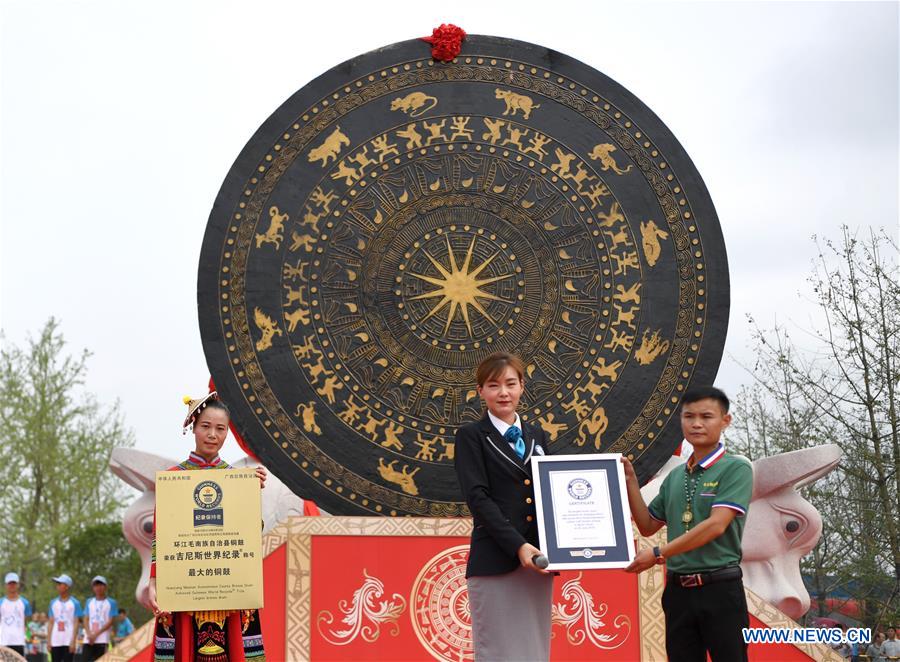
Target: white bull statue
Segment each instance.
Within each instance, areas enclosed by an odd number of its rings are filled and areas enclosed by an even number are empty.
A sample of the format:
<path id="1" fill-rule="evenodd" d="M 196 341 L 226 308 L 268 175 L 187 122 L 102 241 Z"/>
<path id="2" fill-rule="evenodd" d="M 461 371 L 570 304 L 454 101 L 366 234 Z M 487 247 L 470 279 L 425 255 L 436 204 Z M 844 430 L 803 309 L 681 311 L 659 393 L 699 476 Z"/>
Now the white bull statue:
<path id="1" fill-rule="evenodd" d="M 803 583 L 799 567 L 799 560 L 814 548 L 821 536 L 822 524 L 819 512 L 796 491 L 830 473 L 839 463 L 842 453 L 837 445 L 829 444 L 759 459 L 753 462 L 753 492 L 742 541 L 742 568 L 746 587 L 797 621 L 810 607 L 810 597 Z M 642 495 L 647 503 L 658 493 L 660 484 L 671 469 L 683 463 L 690 454 L 690 449 L 682 449 L 682 455 L 671 458 L 650 482 L 642 488 Z"/>
<path id="2" fill-rule="evenodd" d="M 817 544 L 822 528 L 821 518 L 815 508 L 798 493 L 796 489 L 811 483 L 832 471 L 840 460 L 841 452 L 838 446 L 831 444 L 760 459 L 754 462 L 754 489 L 743 538 L 743 568 L 745 586 L 796 620 L 809 609 L 810 599 L 800 576 L 799 561 Z M 126 511 L 123 523 L 124 535 L 141 556 L 142 574 L 136 590 L 137 600 L 146 606 L 155 499 L 155 472 L 173 467 L 177 462 L 153 454 L 126 448 L 115 448 L 110 461 L 111 470 L 121 479 L 142 493 Z M 263 495 L 264 533 L 288 517 L 303 514 L 303 500 L 295 495 L 270 472 Z M 642 490 L 645 501 L 649 502 L 658 492 L 662 480 L 671 469 L 685 461 L 689 451 L 681 456 L 671 458 Z M 241 467 L 256 465 L 251 458 L 244 458 L 232 466 Z"/>

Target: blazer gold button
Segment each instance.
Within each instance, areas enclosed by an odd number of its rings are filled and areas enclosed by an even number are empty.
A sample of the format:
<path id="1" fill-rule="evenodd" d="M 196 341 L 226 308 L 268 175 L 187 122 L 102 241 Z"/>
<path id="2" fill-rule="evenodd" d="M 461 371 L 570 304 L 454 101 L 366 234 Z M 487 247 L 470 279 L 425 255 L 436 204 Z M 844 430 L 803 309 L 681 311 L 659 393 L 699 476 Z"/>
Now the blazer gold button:
<path id="1" fill-rule="evenodd" d="M 524 485 L 529 486 L 531 483 L 530 479 L 525 479 L 524 484 Z"/>
<path id="2" fill-rule="evenodd" d="M 526 498 L 525 502 L 528 504 L 530 504 L 532 503 L 532 499 L 529 497 L 530 498 Z"/>
<path id="3" fill-rule="evenodd" d="M 526 517 L 526 521 L 530 522 L 534 520 L 533 516 L 529 515 Z"/>

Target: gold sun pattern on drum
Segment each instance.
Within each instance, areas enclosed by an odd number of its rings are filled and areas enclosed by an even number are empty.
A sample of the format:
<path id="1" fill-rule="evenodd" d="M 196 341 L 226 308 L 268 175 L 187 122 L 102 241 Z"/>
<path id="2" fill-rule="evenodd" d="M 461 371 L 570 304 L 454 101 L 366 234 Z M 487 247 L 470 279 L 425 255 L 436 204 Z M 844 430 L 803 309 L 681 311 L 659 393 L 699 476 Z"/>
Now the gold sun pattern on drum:
<path id="1" fill-rule="evenodd" d="M 426 256 L 440 274 L 440 278 L 411 272 L 411 275 L 437 287 L 438 289 L 412 297 L 413 300 L 441 298 L 426 316 L 423 321 L 431 318 L 449 304 L 444 332 L 446 336 L 458 309 L 471 338 L 473 332 L 468 309 L 470 305 L 493 324 L 493 319 L 477 299 L 484 299 L 511 302 L 481 289 L 486 285 L 510 278 L 513 274 L 508 274 L 481 279 L 477 278 L 490 264 L 500 252 L 496 252 L 476 267 L 472 267 L 472 256 L 476 238 L 473 237 L 461 265 L 458 265 L 448 238 L 445 236 L 450 269 L 448 270 L 429 253 L 425 252 Z"/>

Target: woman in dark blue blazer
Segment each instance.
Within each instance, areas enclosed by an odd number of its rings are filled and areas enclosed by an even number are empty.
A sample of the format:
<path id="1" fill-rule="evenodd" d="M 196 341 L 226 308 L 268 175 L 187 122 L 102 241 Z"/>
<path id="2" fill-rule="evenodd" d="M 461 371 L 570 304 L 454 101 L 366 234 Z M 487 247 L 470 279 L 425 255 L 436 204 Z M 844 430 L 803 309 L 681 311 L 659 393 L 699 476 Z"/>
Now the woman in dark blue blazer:
<path id="1" fill-rule="evenodd" d="M 532 455 L 546 455 L 546 435 L 539 426 L 524 424 L 516 411 L 524 388 L 524 368 L 520 359 L 510 353 L 498 352 L 485 357 L 476 372 L 477 389 L 487 409 L 483 419 L 460 427 L 455 438 L 455 467 L 464 497 L 473 516 L 473 529 L 466 576 L 468 585 L 476 661 L 497 660 L 548 660 L 549 654 L 552 574 L 536 566 L 533 558 L 540 555 L 530 460 Z"/>

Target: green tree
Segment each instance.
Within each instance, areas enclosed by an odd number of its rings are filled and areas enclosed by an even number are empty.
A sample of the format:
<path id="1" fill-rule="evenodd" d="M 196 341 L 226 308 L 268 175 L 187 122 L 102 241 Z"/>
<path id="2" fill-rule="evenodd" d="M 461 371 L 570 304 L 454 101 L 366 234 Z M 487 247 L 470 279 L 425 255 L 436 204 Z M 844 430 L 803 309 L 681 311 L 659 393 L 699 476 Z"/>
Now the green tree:
<path id="1" fill-rule="evenodd" d="M 103 406 L 85 388 L 89 351 L 70 355 L 57 321 L 51 318 L 37 337 L 28 339 L 24 348 L 8 345 L 0 351 L 0 485 L 0 520 L 4 528 L 0 544 L 0 567 L 19 571 L 25 593 L 43 611 L 55 590 L 49 578 L 58 573 L 71 573 L 70 545 L 92 527 L 116 519 L 127 499 L 121 484 L 107 468 L 111 451 L 116 446 L 133 446 L 133 434 L 126 428 L 118 404 Z M 134 576 L 129 590 L 118 589 L 119 594 L 133 592 L 139 573 Z M 98 567 L 105 560 L 98 556 Z"/>
<path id="2" fill-rule="evenodd" d="M 737 448 L 750 455 L 768 455 L 826 443 L 836 443 L 844 450 L 841 464 L 832 475 L 806 488 L 806 496 L 823 515 L 823 534 L 817 549 L 801 563 L 803 571 L 812 575 L 816 593 L 824 594 L 839 586 L 862 605 L 868 625 L 893 622 L 900 616 L 900 415 L 898 399 L 900 384 L 900 276 L 897 261 L 897 244 L 886 232 L 873 232 L 860 240 L 845 227 L 839 241 L 821 241 L 813 275 L 809 278 L 822 323 L 814 329 L 801 330 L 799 344 L 784 327 L 756 331 L 756 364 L 749 368 L 755 385 L 741 393 L 738 418 L 743 420 L 734 430 Z"/>

